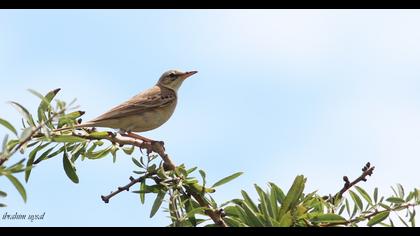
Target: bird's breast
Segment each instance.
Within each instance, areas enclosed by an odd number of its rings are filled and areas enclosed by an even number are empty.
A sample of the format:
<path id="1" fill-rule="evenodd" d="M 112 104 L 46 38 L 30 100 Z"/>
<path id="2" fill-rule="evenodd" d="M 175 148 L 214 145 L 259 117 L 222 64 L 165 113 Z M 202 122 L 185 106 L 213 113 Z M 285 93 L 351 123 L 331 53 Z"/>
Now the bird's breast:
<path id="1" fill-rule="evenodd" d="M 169 119 L 172 115 L 173 114 L 176 107 L 176 102 L 174 102 L 174 103 L 167 106 L 153 109 L 150 110 L 142 113 L 142 114 L 137 116 L 134 120 L 137 120 L 133 123 L 131 131 L 136 132 L 143 132 L 147 131 L 152 130 L 159 127 L 169 120 Z"/>

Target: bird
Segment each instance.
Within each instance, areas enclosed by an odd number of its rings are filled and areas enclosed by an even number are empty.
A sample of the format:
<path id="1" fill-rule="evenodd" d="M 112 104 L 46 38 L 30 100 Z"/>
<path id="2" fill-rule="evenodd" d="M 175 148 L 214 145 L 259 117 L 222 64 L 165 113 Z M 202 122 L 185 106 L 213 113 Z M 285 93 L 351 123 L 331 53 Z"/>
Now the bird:
<path id="1" fill-rule="evenodd" d="M 89 121 L 69 127 L 57 129 L 54 131 L 61 131 L 74 128 L 93 127 L 102 127 L 118 129 L 121 134 L 125 134 L 130 137 L 139 138 L 145 141 L 154 141 L 132 132 L 143 132 L 155 129 L 167 122 L 174 112 L 177 104 L 178 97 L 177 92 L 185 79 L 197 73 L 199 71 L 191 71 L 183 72 L 176 69 L 166 71 L 162 74 L 156 84 L 152 87 L 143 91 L 99 116 Z"/>

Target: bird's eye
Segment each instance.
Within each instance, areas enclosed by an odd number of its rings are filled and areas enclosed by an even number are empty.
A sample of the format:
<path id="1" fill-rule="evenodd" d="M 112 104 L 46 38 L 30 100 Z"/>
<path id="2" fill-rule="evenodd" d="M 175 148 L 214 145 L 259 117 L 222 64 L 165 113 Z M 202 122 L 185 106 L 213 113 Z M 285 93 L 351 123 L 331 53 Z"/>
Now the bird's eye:
<path id="1" fill-rule="evenodd" d="M 176 77 L 175 73 L 170 73 L 169 76 L 173 81 Z"/>

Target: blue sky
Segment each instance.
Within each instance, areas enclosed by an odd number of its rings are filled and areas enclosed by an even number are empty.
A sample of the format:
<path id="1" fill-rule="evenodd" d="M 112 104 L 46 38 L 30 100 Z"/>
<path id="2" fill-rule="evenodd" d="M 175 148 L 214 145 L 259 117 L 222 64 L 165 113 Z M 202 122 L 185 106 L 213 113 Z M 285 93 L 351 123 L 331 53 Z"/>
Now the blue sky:
<path id="1" fill-rule="evenodd" d="M 179 102 L 175 114 L 164 126 L 143 135 L 165 141 L 167 150 L 176 163 L 207 170 L 208 181 L 213 182 L 234 172 L 243 171 L 244 175 L 219 189 L 214 197 L 220 202 L 239 197 L 241 189 L 253 192 L 253 183 L 264 185 L 270 180 L 287 189 L 297 174 L 308 176 L 307 191 L 319 190 L 323 194 L 334 193 L 342 187 L 342 176 L 356 177 L 367 160 L 377 167 L 372 178 L 361 186 L 372 192 L 377 185 L 384 194 L 390 194 L 390 185 L 401 183 L 408 188 L 418 187 L 420 130 L 420 30 L 420 11 L 416 10 L 0 10 L 0 102 L 0 117 L 8 119 L 19 127 L 18 114 L 6 101 L 15 100 L 34 110 L 39 101 L 25 89 L 31 88 L 44 93 L 55 88 L 62 88 L 59 97 L 68 101 L 77 98 L 82 110 L 86 111 L 84 120 L 92 118 L 154 84 L 166 69 L 199 70 L 198 74 L 188 79 L 179 91 Z M 121 194 L 106 205 L 98 197 L 127 182 L 134 167 L 129 157 L 121 155 L 114 165 L 111 158 L 76 163 L 80 184 L 73 184 L 63 172 L 61 157 L 40 164 L 32 173 L 27 187 L 28 199 L 26 205 L 6 179 L 0 178 L 1 189 L 8 191 L 7 208 L 0 210 L 0 214 L 17 212 L 26 214 L 46 212 L 45 219 L 36 223 L 0 221 L 0 225 L 31 226 L 163 226 L 170 222 L 161 211 L 152 219 L 148 218 L 153 199 L 147 197 L 145 205 L 141 205 L 137 195 L 129 193 Z M 1 137 L 7 132 L 0 129 Z"/>

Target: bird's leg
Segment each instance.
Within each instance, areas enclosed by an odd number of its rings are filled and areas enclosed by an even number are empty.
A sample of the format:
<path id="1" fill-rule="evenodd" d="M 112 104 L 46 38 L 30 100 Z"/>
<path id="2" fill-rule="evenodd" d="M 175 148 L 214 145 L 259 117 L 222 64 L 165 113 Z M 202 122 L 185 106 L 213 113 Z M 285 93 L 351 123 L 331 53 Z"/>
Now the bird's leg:
<path id="1" fill-rule="evenodd" d="M 142 136 L 136 134 L 128 131 L 124 134 L 121 135 L 125 136 L 130 137 L 142 140 L 142 141 L 151 143 L 154 142 L 155 142 L 155 141 Z"/>
<path id="2" fill-rule="evenodd" d="M 139 135 L 131 132 L 131 131 L 120 130 L 119 134 L 120 133 L 123 136 L 129 137 L 142 140 L 144 142 L 146 142 L 153 146 L 156 142 L 157 143 L 162 146 L 162 147 L 165 152 L 164 142 L 162 141 L 156 141 Z M 147 153 L 149 154 L 151 153 L 151 149 L 150 151 L 148 147 Z M 140 150 L 141 152 L 141 149 Z"/>

